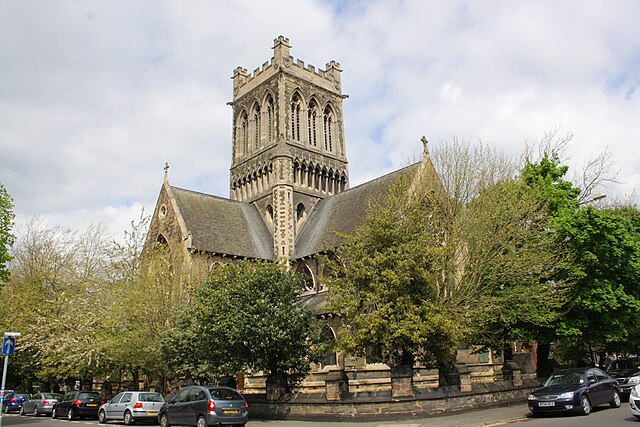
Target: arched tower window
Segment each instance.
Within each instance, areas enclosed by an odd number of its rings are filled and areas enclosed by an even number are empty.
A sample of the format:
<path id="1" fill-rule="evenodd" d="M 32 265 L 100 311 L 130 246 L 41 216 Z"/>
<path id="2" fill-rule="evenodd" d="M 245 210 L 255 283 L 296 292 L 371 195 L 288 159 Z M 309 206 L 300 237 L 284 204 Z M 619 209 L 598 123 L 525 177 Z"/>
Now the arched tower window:
<path id="1" fill-rule="evenodd" d="M 305 215 L 305 211 L 306 211 L 305 207 L 303 203 L 299 203 L 296 208 L 296 220 L 299 221 L 303 219 Z"/>
<path id="2" fill-rule="evenodd" d="M 267 111 L 267 122 L 268 120 L 267 129 L 267 142 L 270 143 L 275 140 L 275 110 L 273 98 L 270 94 L 267 99 L 266 105 Z"/>
<path id="3" fill-rule="evenodd" d="M 255 150 L 259 149 L 260 147 L 261 122 L 261 115 L 260 106 L 256 104 L 253 114 L 254 128 L 254 133 L 253 137 L 254 141 L 254 146 Z"/>
<path id="4" fill-rule="evenodd" d="M 323 130 L 324 148 L 326 151 L 333 152 L 333 143 L 334 139 L 333 130 L 334 125 L 333 122 L 334 119 L 332 109 L 328 106 L 324 109 L 323 118 Z"/>
<path id="5" fill-rule="evenodd" d="M 310 146 L 317 147 L 317 131 L 318 109 L 316 103 L 312 100 L 309 104 L 307 121 L 308 131 L 308 142 Z"/>
<path id="6" fill-rule="evenodd" d="M 247 111 L 243 111 L 241 116 L 240 125 L 240 137 L 243 153 L 244 155 L 248 154 L 248 140 L 249 136 L 248 125 L 248 116 L 246 112 Z"/>
<path id="7" fill-rule="evenodd" d="M 292 140 L 295 141 L 300 142 L 301 138 L 300 129 L 300 121 L 301 103 L 299 95 L 295 93 L 292 99 L 291 106 L 291 132 Z"/>

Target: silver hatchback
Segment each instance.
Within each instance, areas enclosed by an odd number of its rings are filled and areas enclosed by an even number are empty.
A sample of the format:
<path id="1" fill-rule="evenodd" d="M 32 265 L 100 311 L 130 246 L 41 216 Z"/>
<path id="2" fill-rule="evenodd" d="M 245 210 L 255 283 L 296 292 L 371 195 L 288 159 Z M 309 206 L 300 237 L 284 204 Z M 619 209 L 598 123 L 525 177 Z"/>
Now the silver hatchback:
<path id="1" fill-rule="evenodd" d="M 157 421 L 158 414 L 160 409 L 164 403 L 164 399 L 160 393 L 155 392 L 133 391 L 126 391 L 118 394 L 101 406 L 98 413 L 98 419 L 101 424 L 111 420 L 122 420 L 126 425 L 130 425 L 136 421 Z"/>
<path id="2" fill-rule="evenodd" d="M 63 395 L 55 393 L 39 393 L 32 395 L 31 399 L 24 402 L 20 411 L 20 415 L 30 415 L 37 416 L 44 415 L 51 416 L 53 407 L 58 401 L 62 399 Z"/>

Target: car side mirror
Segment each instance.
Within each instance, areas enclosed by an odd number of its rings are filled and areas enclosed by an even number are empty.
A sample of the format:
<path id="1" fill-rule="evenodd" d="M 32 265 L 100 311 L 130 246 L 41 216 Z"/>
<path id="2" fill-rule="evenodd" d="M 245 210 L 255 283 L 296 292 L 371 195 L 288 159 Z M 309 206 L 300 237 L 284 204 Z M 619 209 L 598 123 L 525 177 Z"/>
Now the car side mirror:
<path id="1" fill-rule="evenodd" d="M 177 401 L 173 398 L 169 400 L 168 403 L 173 404 L 177 403 L 175 402 Z"/>
<path id="2" fill-rule="evenodd" d="M 588 381 L 589 385 L 593 384 L 597 382 L 597 380 L 592 378 L 589 378 Z"/>

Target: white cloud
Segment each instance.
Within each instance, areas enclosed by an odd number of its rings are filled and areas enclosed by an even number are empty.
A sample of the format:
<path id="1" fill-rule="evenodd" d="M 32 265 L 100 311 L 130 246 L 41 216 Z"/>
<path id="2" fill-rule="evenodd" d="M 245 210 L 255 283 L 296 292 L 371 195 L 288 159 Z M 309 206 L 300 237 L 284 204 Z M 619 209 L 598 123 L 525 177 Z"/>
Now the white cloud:
<path id="1" fill-rule="evenodd" d="M 422 134 L 435 144 L 454 135 L 472 141 L 479 139 L 514 153 L 523 150 L 525 140 L 537 140 L 556 126 L 575 135 L 570 151 L 575 168 L 608 145 L 620 168 L 621 191 L 632 191 L 640 182 L 640 155 L 635 148 L 640 141 L 640 93 L 640 27 L 636 22 L 640 7 L 636 1 L 563 3 L 552 2 L 392 1 L 342 2 L 299 1 L 271 2 L 168 1 L 4 2 L 0 28 L 0 180 L 14 197 L 20 220 L 37 214 L 70 226 L 105 221 L 112 230 L 123 229 L 142 207 L 152 210 L 162 181 L 164 162 L 169 161 L 171 184 L 223 196 L 228 196 L 231 128 L 231 73 L 237 65 L 252 71 L 270 59 L 272 40 L 281 34 L 290 38 L 293 56 L 322 69 L 331 58 L 342 64 L 343 91 L 351 96 L 343 103 L 351 182 L 356 185 L 402 166 L 420 155 Z"/>

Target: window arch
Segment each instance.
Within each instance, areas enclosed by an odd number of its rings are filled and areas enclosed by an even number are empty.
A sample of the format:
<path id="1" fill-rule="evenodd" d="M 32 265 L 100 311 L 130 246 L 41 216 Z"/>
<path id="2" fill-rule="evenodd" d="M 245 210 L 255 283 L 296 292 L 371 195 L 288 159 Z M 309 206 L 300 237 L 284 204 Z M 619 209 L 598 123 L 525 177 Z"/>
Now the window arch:
<path id="1" fill-rule="evenodd" d="M 267 142 L 270 143 L 275 141 L 275 109 L 273 97 L 269 94 L 266 101 L 266 113 L 267 125 L 266 129 L 267 133 Z"/>
<path id="2" fill-rule="evenodd" d="M 329 325 L 325 324 L 321 331 L 320 337 L 320 341 L 322 344 L 322 348 L 324 348 L 324 354 L 322 362 L 322 365 L 326 366 L 329 365 L 337 365 L 337 356 L 335 350 L 334 351 L 336 337 L 335 333 Z"/>
<path id="3" fill-rule="evenodd" d="M 315 101 L 311 100 L 309 103 L 309 107 L 307 113 L 308 140 L 309 145 L 315 147 L 317 146 L 318 107 Z"/>
<path id="4" fill-rule="evenodd" d="M 311 291 L 315 289 L 314 277 L 308 265 L 303 263 L 297 268 L 296 272 L 300 277 L 303 289 L 303 291 Z"/>
<path id="5" fill-rule="evenodd" d="M 298 203 L 298 204 L 296 207 L 296 221 L 300 221 L 305 217 L 306 209 L 304 204 L 302 203 Z"/>
<path id="6" fill-rule="evenodd" d="M 260 106 L 256 103 L 253 110 L 253 135 L 254 149 L 257 150 L 260 148 L 261 132 L 261 111 Z"/>
<path id="7" fill-rule="evenodd" d="M 243 110 L 240 115 L 239 126 L 239 143 L 242 148 L 242 154 L 245 155 L 248 153 L 248 147 L 249 129 L 248 116 L 247 112 Z"/>
<path id="8" fill-rule="evenodd" d="M 301 127 L 300 119 L 301 109 L 301 100 L 299 94 L 295 93 L 292 98 L 291 107 L 291 136 L 293 141 L 301 142 L 301 135 L 300 131 Z"/>
<path id="9" fill-rule="evenodd" d="M 323 117 L 323 137 L 324 149 L 327 151 L 332 152 L 334 151 L 333 147 L 335 138 L 334 133 L 334 114 L 332 108 L 328 105 L 324 108 Z"/>

